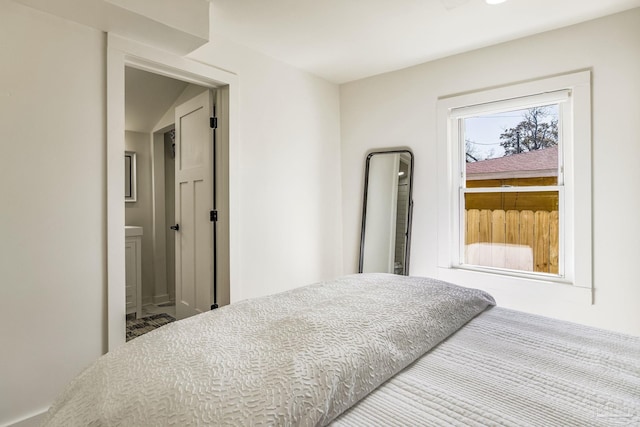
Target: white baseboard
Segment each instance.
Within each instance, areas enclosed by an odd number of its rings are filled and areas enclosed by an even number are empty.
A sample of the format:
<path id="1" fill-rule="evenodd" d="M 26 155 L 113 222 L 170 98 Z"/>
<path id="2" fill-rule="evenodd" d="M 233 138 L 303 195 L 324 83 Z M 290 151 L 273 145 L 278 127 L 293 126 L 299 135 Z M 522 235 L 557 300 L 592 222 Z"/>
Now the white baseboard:
<path id="1" fill-rule="evenodd" d="M 48 408 L 40 412 L 38 412 L 34 415 L 31 415 L 18 421 L 14 421 L 6 425 L 6 427 L 37 427 L 41 426 L 44 420 Z"/>
<path id="2" fill-rule="evenodd" d="M 167 303 L 171 301 L 170 295 L 168 294 L 162 294 L 164 295 L 159 295 L 153 296 L 153 303 L 157 305 Z"/>

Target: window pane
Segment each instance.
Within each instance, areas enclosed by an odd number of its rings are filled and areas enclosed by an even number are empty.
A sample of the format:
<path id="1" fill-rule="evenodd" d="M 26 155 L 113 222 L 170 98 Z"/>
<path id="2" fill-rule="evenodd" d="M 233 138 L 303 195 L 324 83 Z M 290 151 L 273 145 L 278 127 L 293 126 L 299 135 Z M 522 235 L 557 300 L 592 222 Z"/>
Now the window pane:
<path id="1" fill-rule="evenodd" d="M 558 129 L 559 111 L 558 104 L 554 104 L 526 109 L 478 116 L 464 119 L 465 150 L 467 187 L 525 186 L 540 185 L 558 185 Z"/>
<path id="2" fill-rule="evenodd" d="M 535 198 L 543 195 L 548 199 L 547 203 L 558 205 L 558 192 L 542 192 L 538 193 L 482 193 L 466 194 L 464 201 L 468 203 L 465 210 L 463 227 L 464 239 L 464 263 L 479 266 L 554 274 L 559 274 L 559 220 L 557 208 L 549 210 L 542 208 L 542 203 L 535 202 Z M 538 208 L 516 209 L 505 209 L 498 205 L 487 204 L 485 208 L 473 208 L 474 200 L 484 198 L 505 197 L 525 199 L 534 198 L 528 202 L 532 207 L 538 203 Z"/>

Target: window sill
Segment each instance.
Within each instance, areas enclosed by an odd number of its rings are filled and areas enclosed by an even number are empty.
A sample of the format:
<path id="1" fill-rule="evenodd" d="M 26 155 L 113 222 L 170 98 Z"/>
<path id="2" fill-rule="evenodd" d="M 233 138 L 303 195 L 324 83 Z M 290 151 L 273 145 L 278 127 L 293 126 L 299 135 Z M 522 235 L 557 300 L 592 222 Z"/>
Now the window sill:
<path id="1" fill-rule="evenodd" d="M 468 287 L 481 289 L 491 294 L 496 300 L 497 304 L 503 307 L 529 311 L 522 308 L 528 306 L 533 307 L 541 304 L 549 305 L 578 304 L 582 306 L 591 305 L 593 300 L 591 287 L 580 287 L 564 281 L 537 279 L 511 276 L 485 271 L 481 271 L 463 268 L 452 268 L 438 267 L 438 279 Z"/>

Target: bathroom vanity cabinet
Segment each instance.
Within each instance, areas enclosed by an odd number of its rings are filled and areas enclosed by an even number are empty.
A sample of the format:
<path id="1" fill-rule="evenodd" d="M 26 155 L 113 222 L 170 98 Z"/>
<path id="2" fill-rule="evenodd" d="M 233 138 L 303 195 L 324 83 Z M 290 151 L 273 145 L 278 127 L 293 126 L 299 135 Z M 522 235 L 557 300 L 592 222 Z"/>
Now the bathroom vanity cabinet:
<path id="1" fill-rule="evenodd" d="M 142 317 L 142 300 L 141 291 L 142 285 L 141 262 L 142 238 L 143 232 L 142 227 L 134 226 L 125 226 L 125 256 L 126 274 L 125 278 L 126 296 L 126 314 L 136 313 L 136 318 Z"/>

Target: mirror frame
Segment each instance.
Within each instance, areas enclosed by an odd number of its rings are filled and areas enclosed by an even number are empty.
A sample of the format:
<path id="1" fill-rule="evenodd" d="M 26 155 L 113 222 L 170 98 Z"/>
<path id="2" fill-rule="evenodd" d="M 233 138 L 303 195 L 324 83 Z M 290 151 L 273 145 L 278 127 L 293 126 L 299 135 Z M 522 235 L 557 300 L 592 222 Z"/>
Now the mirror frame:
<path id="1" fill-rule="evenodd" d="M 365 239 L 366 221 L 369 179 L 370 163 L 371 159 L 374 155 L 381 154 L 408 154 L 410 162 L 408 202 L 406 241 L 404 258 L 403 275 L 409 275 L 410 247 L 413 210 L 413 196 L 414 155 L 410 149 L 392 149 L 388 150 L 374 151 L 369 153 L 366 158 L 363 199 L 362 217 L 360 246 L 359 265 L 358 272 L 363 274 Z"/>
<path id="2" fill-rule="evenodd" d="M 136 179 L 137 175 L 137 165 L 136 152 L 132 151 L 125 151 L 124 155 L 125 159 L 125 187 L 128 180 L 129 184 L 129 191 L 125 190 L 125 202 L 137 202 L 137 183 Z M 127 168 L 126 161 L 126 157 L 130 157 L 130 163 L 129 168 Z"/>

